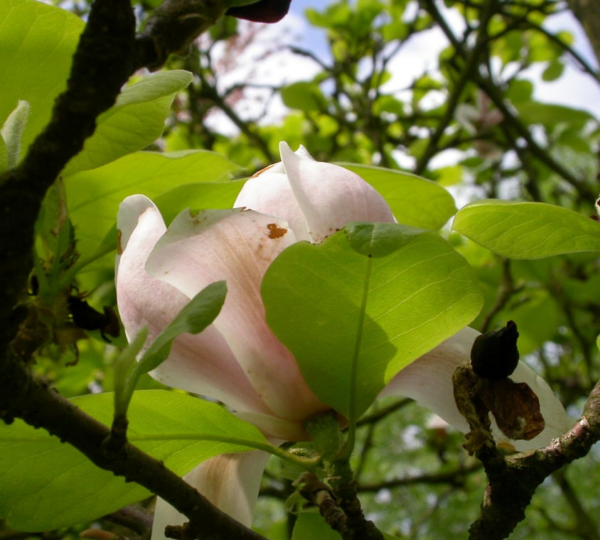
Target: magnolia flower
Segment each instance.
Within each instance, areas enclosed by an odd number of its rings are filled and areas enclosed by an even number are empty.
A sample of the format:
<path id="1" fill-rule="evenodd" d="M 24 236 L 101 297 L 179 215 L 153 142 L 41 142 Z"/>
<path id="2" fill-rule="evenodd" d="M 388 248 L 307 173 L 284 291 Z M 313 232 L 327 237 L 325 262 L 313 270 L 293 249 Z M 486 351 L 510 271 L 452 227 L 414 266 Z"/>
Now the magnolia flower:
<path id="1" fill-rule="evenodd" d="M 260 293 L 261 280 L 272 261 L 287 247 L 300 240 L 318 243 L 351 221 L 392 222 L 396 220 L 384 199 L 359 176 L 335 165 L 314 161 L 303 148 L 294 154 L 284 142 L 280 147 L 282 162 L 258 173 L 245 184 L 232 210 L 207 210 L 194 215 L 185 210 L 167 228 L 156 206 L 143 195 L 130 196 L 121 204 L 118 217 L 120 241 L 116 275 L 118 304 L 127 335 L 132 338 L 142 326 L 148 326 L 151 341 L 195 294 L 214 281 L 227 280 L 228 292 L 223 309 L 212 325 L 199 335 L 182 335 L 174 341 L 169 359 L 150 374 L 167 385 L 220 400 L 275 441 L 306 440 L 303 422 L 317 413 L 328 409 L 307 386 L 291 353 L 279 342 L 267 325 Z M 466 328 L 402 370 L 380 395 L 403 395 L 416 399 L 458 429 L 469 430 L 453 401 L 452 374 L 455 367 L 469 358 L 471 346 L 478 333 Z M 199 465 L 184 478 L 224 511 L 249 526 L 268 454 L 257 451 L 239 454 L 218 456 Z M 521 363 L 512 377 L 516 382 L 527 382 L 540 399 L 547 428 L 532 441 L 510 441 L 518 450 L 542 446 L 569 428 L 565 412 L 546 383 Z M 164 538 L 164 526 L 183 523 L 187 519 L 159 499 L 152 539 Z"/>

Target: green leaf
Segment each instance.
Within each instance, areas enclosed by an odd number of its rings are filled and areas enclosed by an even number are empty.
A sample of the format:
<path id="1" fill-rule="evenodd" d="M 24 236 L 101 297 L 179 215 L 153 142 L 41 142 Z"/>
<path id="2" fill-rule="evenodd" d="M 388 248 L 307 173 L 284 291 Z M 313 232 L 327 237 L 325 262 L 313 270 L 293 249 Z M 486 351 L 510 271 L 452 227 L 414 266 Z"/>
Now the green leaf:
<path id="1" fill-rule="evenodd" d="M 176 187 L 162 194 L 153 200 L 161 212 L 166 223 L 171 221 L 182 211 L 182 206 L 186 206 L 193 210 L 208 209 L 222 209 L 231 208 L 245 181 L 244 179 L 235 181 L 206 183 L 195 183 Z"/>
<path id="2" fill-rule="evenodd" d="M 517 259 L 536 259 L 560 254 L 590 251 L 600 251 L 600 224 L 587 217 L 567 209 L 543 203 L 517 203 L 495 200 L 487 200 L 469 204 L 459 211 L 454 221 L 453 229 L 500 255 Z"/>
<path id="3" fill-rule="evenodd" d="M 285 105 L 290 108 L 305 111 L 317 111 L 322 110 L 325 106 L 326 101 L 318 85 L 310 82 L 297 82 L 281 89 L 281 97 Z"/>
<path id="4" fill-rule="evenodd" d="M 302 242 L 288 247 L 269 267 L 262 284 L 262 291 L 268 325 L 296 357 L 304 378 L 319 398 L 348 417 L 352 397 L 355 401 L 357 416 L 365 412 L 382 389 L 400 370 L 472 321 L 482 306 L 482 295 L 471 267 L 438 234 L 415 230 L 399 224 L 352 224 L 317 246 Z M 356 367 L 356 395 L 351 396 L 353 367 Z M 370 258 L 361 253 L 378 255 Z"/>
<path id="5" fill-rule="evenodd" d="M 132 380 L 131 372 L 134 365 L 136 365 L 136 358 L 142 349 L 148 337 L 148 326 L 142 326 L 133 339 L 130 339 L 128 344 L 120 353 L 113 363 L 114 381 L 114 419 L 125 419 L 128 407 L 136 385 L 139 379 L 139 375 Z"/>
<path id="6" fill-rule="evenodd" d="M 294 526 L 292 540 L 341 540 L 342 538 L 338 532 L 332 529 L 321 515 L 315 512 L 311 513 L 306 512 L 299 515 Z M 398 538 L 384 533 L 382 533 L 385 540 L 398 540 Z"/>
<path id="7" fill-rule="evenodd" d="M 67 166 L 63 172 L 65 176 L 79 171 L 93 169 L 114 161 L 120 157 L 143 149 L 156 140 L 163 132 L 165 119 L 169 115 L 171 104 L 176 93 L 185 88 L 191 81 L 193 77 L 190 72 L 179 70 L 163 71 L 147 77 L 128 87 L 120 94 L 115 105 L 99 117 L 94 135 L 85 142 L 84 148 Z"/>
<path id="8" fill-rule="evenodd" d="M 462 182 L 464 175 L 463 167 L 460 165 L 452 165 L 433 170 L 432 173 L 435 179 L 438 184 L 445 187 L 454 185 Z"/>
<path id="9" fill-rule="evenodd" d="M 595 119 L 589 112 L 561 105 L 549 104 L 531 101 L 528 101 L 514 104 L 522 121 L 528 124 L 542 124 L 554 129 L 557 123 L 566 123 L 573 129 L 581 129 L 589 121 Z"/>
<path id="10" fill-rule="evenodd" d="M 206 208 L 231 208 L 242 182 L 224 182 L 217 187 L 215 182 L 228 179 L 239 167 L 218 154 L 205 151 L 194 151 L 175 155 L 141 152 L 125 156 L 114 162 L 97 169 L 77 173 L 66 178 L 65 183 L 68 194 L 69 213 L 73 223 L 77 228 L 78 248 L 82 256 L 88 256 L 95 252 L 107 235 L 114 227 L 119 204 L 127 196 L 142 193 L 161 202 L 159 195 L 164 194 L 164 206 L 158 202 L 160 210 L 168 208 L 167 214 L 173 216 L 182 210 L 182 205 L 203 202 Z M 193 192 L 194 198 L 181 200 L 167 195 L 170 191 L 181 187 L 186 196 Z"/>
<path id="11" fill-rule="evenodd" d="M 18 419 L 12 426 L 0 425 L 0 515 L 6 518 L 10 527 L 28 532 L 50 530 L 92 520 L 147 497 L 151 494 L 144 488 L 98 468 L 76 449 L 41 430 L 36 430 Z M 247 451 L 251 448 L 240 442 L 264 444 L 267 440 L 255 427 L 240 420 L 218 405 L 183 394 L 160 390 L 135 392 L 129 411 L 129 440 L 154 458 L 164 461 L 165 465 L 179 475 L 185 474 L 202 461 L 223 453 Z M 75 398 L 71 401 L 102 423 L 111 424 L 113 395 L 106 393 Z"/>
<path id="12" fill-rule="evenodd" d="M 546 82 L 551 82 L 556 80 L 560 78 L 564 71 L 565 65 L 559 60 L 557 59 L 550 62 L 542 74 L 542 79 Z"/>
<path id="13" fill-rule="evenodd" d="M 18 163 L 21 150 L 21 140 L 27 124 L 30 110 L 30 105 L 27 101 L 19 100 L 17 107 L 13 110 L 4 123 L 1 130 L 1 137 L 6 145 L 7 157 L 7 168 L 11 169 L 16 167 Z"/>
<path id="14" fill-rule="evenodd" d="M 31 113 L 21 141 L 21 151 L 26 150 L 35 137 L 50 120 L 51 112 L 56 96 L 65 89 L 73 56 L 79 37 L 85 25 L 83 21 L 68 11 L 33 0 L 1 0 L 0 5 L 0 27 L 2 35 L 2 45 L 0 49 L 0 73 L 2 73 L 2 83 L 0 87 L 0 125 L 17 106 L 19 100 L 27 100 L 31 107 Z"/>
<path id="15" fill-rule="evenodd" d="M 0 174 L 8 170 L 8 165 L 9 161 L 8 152 L 4 139 L 0 135 Z"/>
<path id="16" fill-rule="evenodd" d="M 439 230 L 456 212 L 456 207 L 452 195 L 442 187 L 433 182 L 409 173 L 401 172 L 378 167 L 343 163 L 337 163 L 347 169 L 353 171 L 374 187 L 387 201 L 399 223 L 414 227 L 432 230 Z"/>
<path id="17" fill-rule="evenodd" d="M 317 513 L 303 513 L 299 515 L 294 527 L 292 536 L 292 540 L 342 540 L 341 535 L 330 527 L 322 516 Z"/>
<path id="18" fill-rule="evenodd" d="M 146 373 L 156 368 L 168 357 L 172 342 L 175 338 L 184 333 L 197 334 L 201 332 L 214 321 L 220 312 L 225 300 L 227 292 L 227 286 L 225 281 L 219 281 L 209 285 L 201 291 L 186 305 L 169 325 L 158 335 L 144 355 L 139 364 L 141 373 Z"/>

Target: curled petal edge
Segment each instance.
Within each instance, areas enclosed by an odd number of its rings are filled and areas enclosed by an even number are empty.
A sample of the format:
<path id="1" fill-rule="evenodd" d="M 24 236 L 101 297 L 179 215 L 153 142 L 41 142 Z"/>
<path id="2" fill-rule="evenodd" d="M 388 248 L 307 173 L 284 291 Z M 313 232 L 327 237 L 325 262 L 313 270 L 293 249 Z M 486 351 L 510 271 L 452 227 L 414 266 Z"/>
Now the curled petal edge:
<path id="1" fill-rule="evenodd" d="M 468 424 L 459 412 L 455 403 L 452 380 L 453 371 L 460 364 L 468 361 L 473 341 L 481 334 L 470 328 L 465 328 L 432 350 L 415 361 L 396 375 L 381 393 L 379 397 L 394 396 L 402 396 L 411 398 L 432 411 L 455 428 L 464 433 L 469 431 Z M 562 405 L 546 382 L 521 361 L 511 378 L 515 383 L 526 382 L 537 396 L 540 402 L 540 408 L 546 424 L 545 429 L 530 441 L 509 439 L 499 431 L 492 417 L 493 432 L 496 442 L 511 446 L 518 451 L 523 451 L 538 448 L 546 445 L 569 429 L 572 423 L 569 419 Z"/>

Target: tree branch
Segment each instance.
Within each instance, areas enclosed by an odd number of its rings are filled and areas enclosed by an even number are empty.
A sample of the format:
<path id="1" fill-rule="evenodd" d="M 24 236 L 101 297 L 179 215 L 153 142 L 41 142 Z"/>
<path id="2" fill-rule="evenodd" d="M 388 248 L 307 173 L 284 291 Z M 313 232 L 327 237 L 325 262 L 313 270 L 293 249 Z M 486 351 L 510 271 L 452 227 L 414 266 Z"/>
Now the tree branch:
<path id="1" fill-rule="evenodd" d="M 179 34 L 186 43 L 213 23 L 224 12 L 223 0 L 168 1 L 155 14 L 137 41 L 135 37 L 135 18 L 129 2 L 125 0 L 95 0 L 75 55 L 66 91 L 58 97 L 50 123 L 36 139 L 19 167 L 0 176 L 0 199 L 3 203 L 0 213 L 0 250 L 3 254 L 0 271 L 0 417 L 9 424 L 17 417 L 37 428 L 42 428 L 78 449 L 98 466 L 142 485 L 163 498 L 189 518 L 202 538 L 234 538 L 254 540 L 263 538 L 217 509 L 186 483 L 163 465 L 127 442 L 114 452 L 104 443 L 109 439 L 110 429 L 84 413 L 36 378 L 9 346 L 27 310 L 12 310 L 25 286 L 32 267 L 35 222 L 46 192 L 69 160 L 81 150 L 86 139 L 93 134 L 98 116 L 113 105 L 121 89 L 135 69 L 143 65 L 158 67 L 170 52 L 180 50 L 182 41 L 173 34 Z M 154 51 L 149 50 L 148 43 L 154 44 Z"/>
<path id="2" fill-rule="evenodd" d="M 460 411 L 467 420 L 471 429 L 466 446 L 483 464 L 488 480 L 479 517 L 471 526 L 469 539 L 474 540 L 501 540 L 507 537 L 525 516 L 525 511 L 538 486 L 550 475 L 571 462 L 587 455 L 594 443 L 600 440 L 600 381 L 591 392 L 581 417 L 572 429 L 543 448 L 506 457 L 497 448 L 491 435 L 487 407 L 482 400 L 489 383 L 474 374 L 469 365 L 457 367 L 453 377 L 456 401 Z"/>
<path id="3" fill-rule="evenodd" d="M 554 159 L 549 152 L 537 144 L 526 125 L 521 122 L 510 107 L 505 103 L 503 95 L 489 78 L 483 76 L 476 71 L 473 75 L 473 79 L 494 103 L 504 118 L 504 122 L 512 127 L 525 141 L 531 154 L 560 176 L 580 192 L 584 196 L 592 200 L 596 198 L 595 192 L 584 180 L 578 177 Z M 423 6 L 438 24 L 456 51 L 463 59 L 468 57 L 460 41 L 456 37 L 435 4 L 434 0 L 420 0 Z"/>
<path id="4" fill-rule="evenodd" d="M 438 150 L 438 144 L 444 132 L 454 117 L 455 111 L 465 88 L 477 72 L 480 55 L 484 52 L 487 44 L 487 27 L 490 20 L 494 13 L 498 3 L 494 0 L 489 0 L 483 4 L 480 14 L 476 43 L 468 53 L 464 55 L 465 59 L 465 67 L 461 70 L 458 81 L 455 84 L 447 102 L 446 110 L 435 131 L 431 137 L 427 147 L 421 158 L 418 160 L 415 173 L 420 176 L 426 168 L 429 162 Z M 465 36 L 464 42 L 466 43 L 467 37 Z"/>

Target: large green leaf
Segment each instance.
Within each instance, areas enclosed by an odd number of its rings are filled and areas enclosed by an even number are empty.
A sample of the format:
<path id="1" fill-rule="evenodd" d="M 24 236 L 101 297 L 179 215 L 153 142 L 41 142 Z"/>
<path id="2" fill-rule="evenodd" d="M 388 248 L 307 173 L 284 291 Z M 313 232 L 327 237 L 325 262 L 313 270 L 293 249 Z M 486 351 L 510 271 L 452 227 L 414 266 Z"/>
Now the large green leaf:
<path id="1" fill-rule="evenodd" d="M 79 18 L 67 11 L 32 0 L 1 0 L 0 5 L 0 71 L 1 75 L 0 94 L 0 126 L 17 105 L 19 100 L 27 100 L 31 106 L 30 116 L 21 143 L 21 152 L 26 151 L 33 139 L 49 121 L 55 99 L 59 93 L 65 89 L 73 55 L 79 36 L 85 25 Z"/>
<path id="2" fill-rule="evenodd" d="M 185 204 L 195 208 L 231 208 L 242 182 L 216 182 L 229 179 L 239 167 L 217 154 L 205 150 L 173 155 L 143 152 L 128 155 L 100 168 L 74 174 L 65 179 L 70 216 L 77 229 L 78 249 L 85 256 L 95 251 L 109 231 L 114 227 L 119 204 L 126 196 L 142 193 L 153 199 L 163 200 L 168 215 L 172 216 L 181 211 Z M 175 198 L 168 193 L 177 189 Z M 178 198 L 184 193 L 185 199 Z M 163 210 L 163 204 L 158 206 Z"/>
<path id="3" fill-rule="evenodd" d="M 588 217 L 564 208 L 542 203 L 517 203 L 495 200 L 486 200 L 469 204 L 458 212 L 452 228 L 483 246 L 503 256 L 518 259 L 535 259 L 559 254 L 600 250 L 600 224 Z"/>
<path id="4" fill-rule="evenodd" d="M 12 426 L 0 425 L 0 516 L 5 517 L 12 528 L 29 531 L 51 530 L 94 519 L 149 496 L 149 492 L 144 488 L 96 467 L 81 453 L 42 430 L 35 430 L 18 419 Z M 135 392 L 128 414 L 130 425 L 128 434 L 129 440 L 181 476 L 201 462 L 222 453 L 247 451 L 251 448 L 239 443 L 214 441 L 219 438 L 226 441 L 232 438 L 264 444 L 266 439 L 255 427 L 240 420 L 218 405 L 183 394 L 159 390 Z M 113 394 L 99 394 L 72 399 L 73 403 L 103 423 L 111 424 Z"/>
<path id="5" fill-rule="evenodd" d="M 169 115 L 170 107 L 176 93 L 186 87 L 192 81 L 192 74 L 186 71 L 176 70 L 160 72 L 149 76 L 126 88 L 119 96 L 115 105 L 98 118 L 97 127 L 92 137 L 85 141 L 84 148 L 67 166 L 63 172 L 65 176 L 84 170 L 93 169 L 114 161 L 120 157 L 143 149 L 156 140 L 163 132 L 165 119 Z"/>
<path id="6" fill-rule="evenodd" d="M 448 191 L 436 183 L 412 174 L 373 166 L 340 163 L 338 164 L 356 173 L 369 183 L 386 199 L 399 223 L 411 226 L 433 230 L 440 229 L 456 212 L 455 201 Z"/>
<path id="7" fill-rule="evenodd" d="M 471 267 L 439 235 L 396 224 L 352 224 L 317 246 L 301 242 L 288 247 L 270 266 L 263 281 L 262 290 L 268 324 L 295 356 L 306 381 L 319 398 L 343 414 L 348 415 L 354 399 L 356 415 L 362 414 L 371 404 L 382 389 L 400 370 L 472 321 L 481 309 L 482 295 Z"/>

